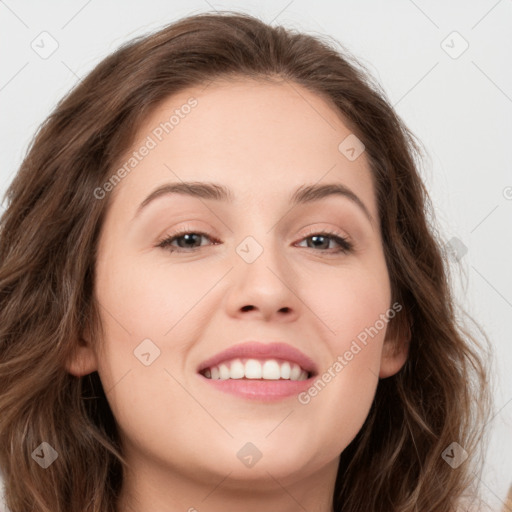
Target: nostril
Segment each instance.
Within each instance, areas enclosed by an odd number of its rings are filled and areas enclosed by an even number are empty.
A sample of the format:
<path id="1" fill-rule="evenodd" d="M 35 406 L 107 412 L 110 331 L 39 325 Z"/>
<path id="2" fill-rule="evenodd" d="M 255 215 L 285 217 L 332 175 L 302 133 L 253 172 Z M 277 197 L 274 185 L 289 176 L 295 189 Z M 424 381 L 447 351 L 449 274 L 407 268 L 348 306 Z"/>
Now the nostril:
<path id="1" fill-rule="evenodd" d="M 246 306 L 245 306 L 241 308 L 243 310 L 241 311 L 246 311 L 254 309 L 254 306 L 250 305 Z"/>

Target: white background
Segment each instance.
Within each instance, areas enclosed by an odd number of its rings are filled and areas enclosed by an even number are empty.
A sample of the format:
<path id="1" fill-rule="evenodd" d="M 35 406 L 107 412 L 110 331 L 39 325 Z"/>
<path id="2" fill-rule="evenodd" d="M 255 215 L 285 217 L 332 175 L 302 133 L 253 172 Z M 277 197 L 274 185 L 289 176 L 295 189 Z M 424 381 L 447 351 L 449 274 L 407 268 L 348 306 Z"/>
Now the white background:
<path id="1" fill-rule="evenodd" d="M 32 135 L 67 90 L 121 43 L 187 15 L 204 11 L 232 9 L 251 13 L 270 23 L 280 24 L 314 34 L 326 34 L 338 40 L 362 62 L 380 82 L 398 113 L 425 145 L 427 156 L 422 172 L 432 198 L 443 236 L 447 241 L 456 236 L 469 250 L 460 260 L 467 275 L 454 284 L 464 306 L 483 326 L 495 346 L 496 384 L 494 418 L 482 486 L 486 499 L 494 510 L 500 510 L 512 480 L 512 341 L 509 330 L 512 316 L 512 141 L 512 0 L 453 1 L 395 0 L 385 2 L 318 0 L 314 3 L 302 0 L 221 2 L 156 0 L 132 1 L 32 1 L 0 0 L 0 155 L 0 194 L 4 192 L 19 166 Z M 58 49 L 47 59 L 41 58 L 30 46 L 46 30 L 58 43 Z M 470 45 L 465 52 L 453 59 L 464 43 L 460 36 Z"/>

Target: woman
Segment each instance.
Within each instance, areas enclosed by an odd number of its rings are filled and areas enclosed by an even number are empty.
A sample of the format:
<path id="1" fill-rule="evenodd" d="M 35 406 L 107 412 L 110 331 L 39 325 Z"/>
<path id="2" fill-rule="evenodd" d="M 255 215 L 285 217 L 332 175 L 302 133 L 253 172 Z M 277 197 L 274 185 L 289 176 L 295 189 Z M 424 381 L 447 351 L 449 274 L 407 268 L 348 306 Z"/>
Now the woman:
<path id="1" fill-rule="evenodd" d="M 188 17 L 126 45 L 100 63 L 60 104 L 41 128 L 7 194 L 9 205 L 1 221 L 0 312 L 0 465 L 6 483 L 6 501 L 11 511 L 61 511 L 225 510 L 396 511 L 452 511 L 475 502 L 475 474 L 488 407 L 487 368 L 476 339 L 458 322 L 440 242 L 428 217 L 431 208 L 415 162 L 420 147 L 364 70 L 328 43 L 236 13 L 206 14 Z"/>

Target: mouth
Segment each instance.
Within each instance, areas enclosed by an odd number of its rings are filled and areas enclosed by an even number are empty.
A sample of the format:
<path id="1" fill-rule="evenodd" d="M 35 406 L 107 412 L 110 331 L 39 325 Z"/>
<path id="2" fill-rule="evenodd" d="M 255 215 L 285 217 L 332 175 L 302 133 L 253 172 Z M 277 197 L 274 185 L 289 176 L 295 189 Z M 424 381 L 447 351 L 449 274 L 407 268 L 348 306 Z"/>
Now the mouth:
<path id="1" fill-rule="evenodd" d="M 285 380 L 296 381 L 305 380 L 311 377 L 311 373 L 306 370 L 296 363 L 291 361 L 275 359 L 235 358 L 206 368 L 200 372 L 205 378 L 215 380 L 241 379 L 248 380 Z"/>
<path id="2" fill-rule="evenodd" d="M 281 399 L 295 395 L 311 385 L 311 381 L 318 373 L 315 363 L 307 356 L 297 349 L 285 343 L 277 343 L 245 342 L 229 348 L 219 353 L 205 361 L 198 367 L 197 372 L 203 380 L 211 385 L 215 389 L 244 398 L 255 399 L 266 402 Z"/>

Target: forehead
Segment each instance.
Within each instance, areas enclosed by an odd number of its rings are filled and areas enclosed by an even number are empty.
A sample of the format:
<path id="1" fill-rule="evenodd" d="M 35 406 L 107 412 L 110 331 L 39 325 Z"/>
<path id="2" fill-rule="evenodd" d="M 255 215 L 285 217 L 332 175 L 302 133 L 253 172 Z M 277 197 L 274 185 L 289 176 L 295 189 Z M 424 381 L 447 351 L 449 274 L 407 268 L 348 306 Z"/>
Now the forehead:
<path id="1" fill-rule="evenodd" d="M 371 175 L 364 152 L 352 162 L 338 147 L 353 133 L 335 107 L 326 100 L 298 84 L 283 80 L 275 82 L 239 79 L 217 81 L 184 90 L 169 97 L 156 107 L 139 129 L 133 145 L 120 162 L 120 166 L 128 162 L 138 150 L 145 146 L 150 148 L 142 158 L 139 154 L 133 167 L 114 189 L 115 202 L 136 203 L 135 207 L 157 186 L 170 182 L 185 181 L 209 181 L 223 183 L 232 189 L 237 200 L 245 204 L 249 201 L 271 202 L 280 200 L 301 185 L 328 182 L 339 182 L 352 189 L 366 204 L 372 215 L 376 218 Z"/>

